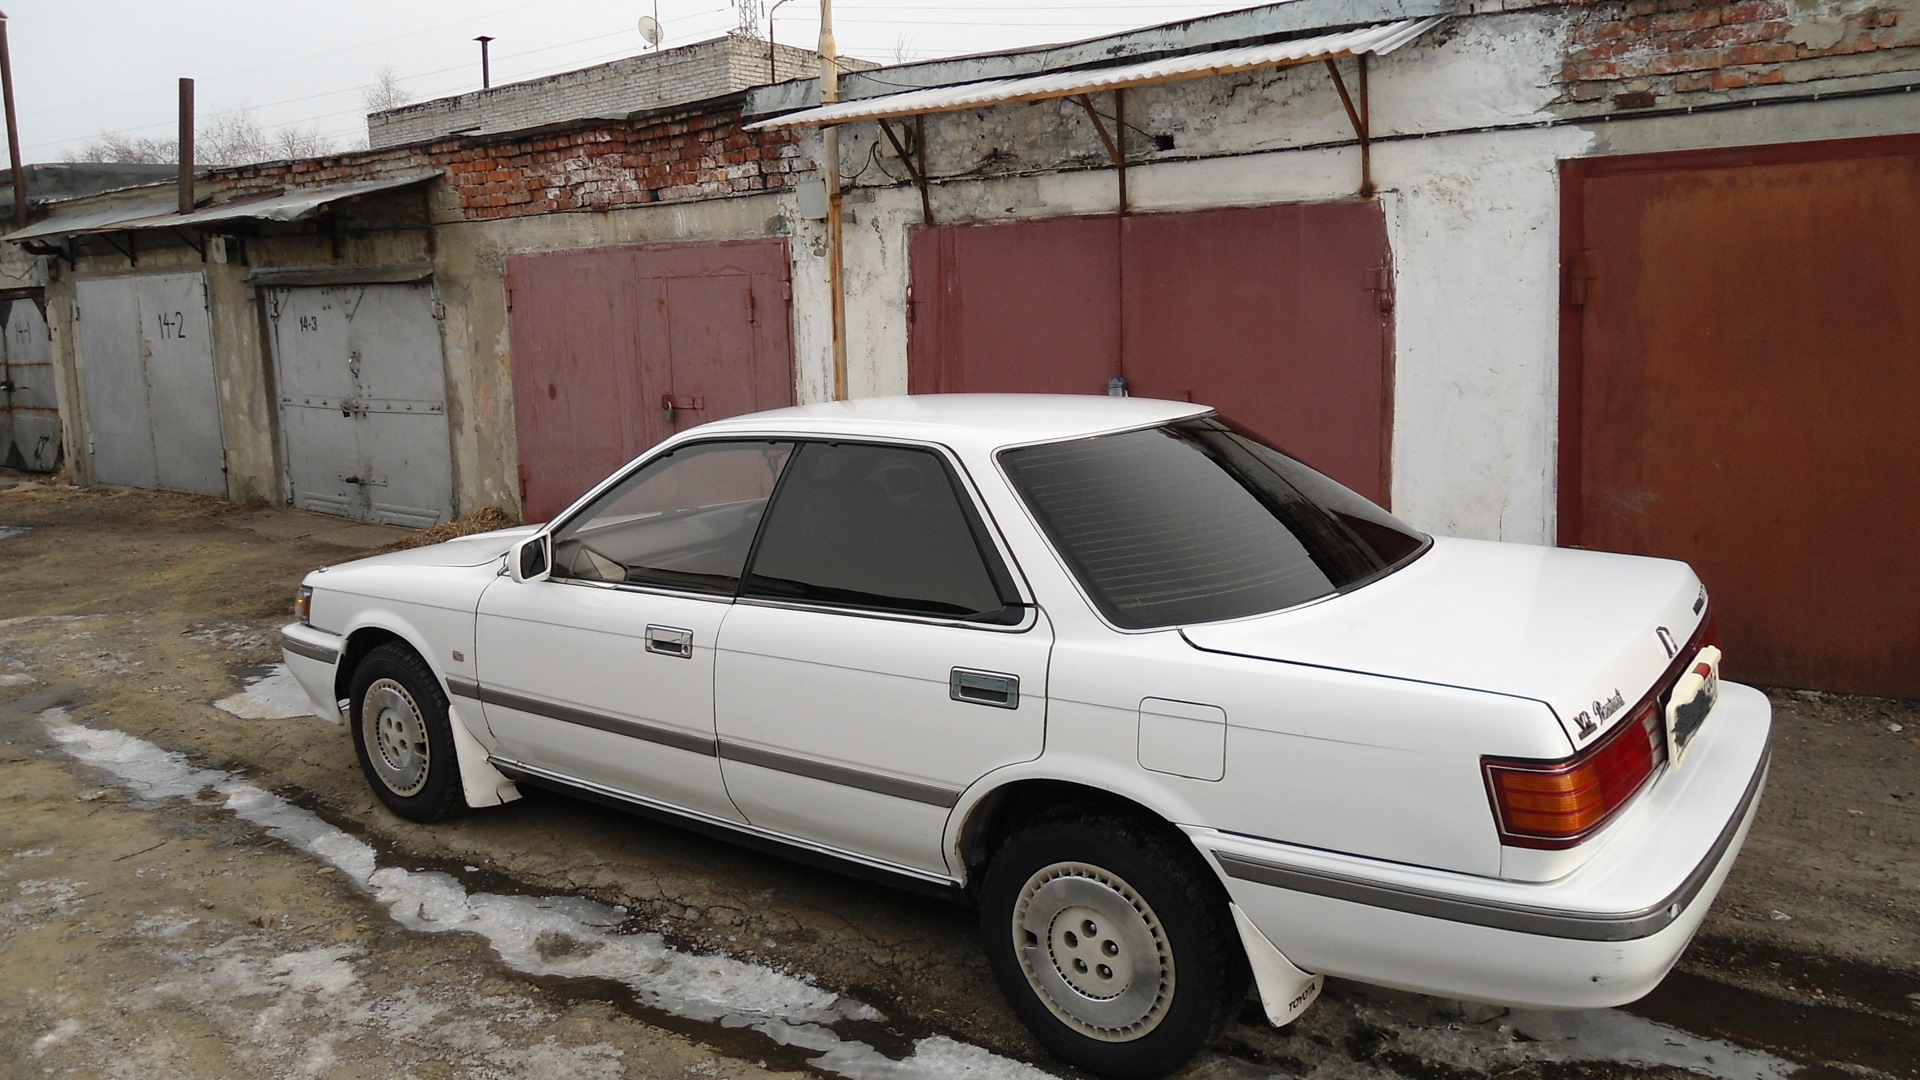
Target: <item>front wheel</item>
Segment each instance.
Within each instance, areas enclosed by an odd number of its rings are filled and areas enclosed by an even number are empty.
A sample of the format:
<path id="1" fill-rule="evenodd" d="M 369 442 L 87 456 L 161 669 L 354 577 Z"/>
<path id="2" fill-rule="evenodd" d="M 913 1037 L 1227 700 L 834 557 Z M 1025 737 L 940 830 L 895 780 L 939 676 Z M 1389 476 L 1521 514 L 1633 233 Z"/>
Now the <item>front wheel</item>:
<path id="1" fill-rule="evenodd" d="M 1015 834 L 993 858 L 982 892 L 982 930 L 989 959 L 1003 991 L 1024 1023 L 1054 1053 L 1074 1065 L 1124 1080 L 1163 1076 L 1181 1067 L 1205 1046 L 1246 995 L 1249 974 L 1219 887 L 1197 858 L 1163 828 L 1123 817 L 1067 811 L 1042 817 Z"/>
<path id="2" fill-rule="evenodd" d="M 354 670 L 350 703 L 350 718 L 356 751 L 362 770 L 380 801 L 399 816 L 423 823 L 438 820 L 462 805 L 446 699 L 437 679 L 413 651 L 395 642 L 372 649 Z"/>

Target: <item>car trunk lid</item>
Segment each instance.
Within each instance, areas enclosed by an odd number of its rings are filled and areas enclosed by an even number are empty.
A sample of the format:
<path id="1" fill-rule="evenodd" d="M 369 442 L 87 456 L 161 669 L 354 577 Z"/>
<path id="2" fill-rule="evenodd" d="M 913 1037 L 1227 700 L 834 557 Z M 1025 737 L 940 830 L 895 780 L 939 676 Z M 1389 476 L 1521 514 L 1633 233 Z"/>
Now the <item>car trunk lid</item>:
<path id="1" fill-rule="evenodd" d="M 1551 707 L 1573 749 L 1585 746 L 1623 719 L 1669 667 L 1704 615 L 1705 590 L 1685 563 L 1607 553 L 1437 537 L 1427 554 L 1387 577 L 1348 594 L 1250 619 L 1184 627 L 1187 642 L 1202 650 L 1353 671 L 1535 699 Z"/>

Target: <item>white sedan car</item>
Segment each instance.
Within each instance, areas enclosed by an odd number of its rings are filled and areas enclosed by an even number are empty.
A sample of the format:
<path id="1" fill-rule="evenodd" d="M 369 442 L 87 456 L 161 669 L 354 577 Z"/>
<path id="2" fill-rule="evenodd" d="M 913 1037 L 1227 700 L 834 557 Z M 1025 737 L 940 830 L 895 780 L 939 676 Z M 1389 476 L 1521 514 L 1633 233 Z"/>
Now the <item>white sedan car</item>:
<path id="1" fill-rule="evenodd" d="M 729 419 L 679 434 L 616 473 L 551 522 L 333 566 L 307 576 L 284 653 L 318 707 L 346 718 L 371 787 L 394 813 L 420 821 L 513 799 L 524 782 L 586 793 L 867 874 L 947 888 L 979 903 L 985 951 L 1014 1009 L 1065 1060 L 1112 1077 L 1153 1077 L 1180 1067 L 1237 1010 L 1251 980 L 1276 1025 L 1310 1005 L 1328 975 L 1454 998 L 1530 1007 L 1606 1007 L 1643 996 L 1667 973 L 1702 920 L 1747 834 L 1767 771 L 1770 706 L 1758 691 L 1723 681 L 1705 589 L 1686 564 L 1655 559 L 1428 536 L 1194 404 L 1111 398 L 932 396 L 810 406 Z"/>

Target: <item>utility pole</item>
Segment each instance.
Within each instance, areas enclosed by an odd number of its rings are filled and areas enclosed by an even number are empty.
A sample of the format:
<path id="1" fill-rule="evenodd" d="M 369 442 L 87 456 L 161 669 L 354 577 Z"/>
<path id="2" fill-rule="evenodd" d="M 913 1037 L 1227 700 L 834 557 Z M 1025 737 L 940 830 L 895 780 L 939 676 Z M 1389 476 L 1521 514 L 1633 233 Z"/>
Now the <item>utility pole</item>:
<path id="1" fill-rule="evenodd" d="M 842 204 L 839 128 L 836 124 L 823 127 L 824 179 L 827 197 L 828 269 L 831 309 L 834 400 L 846 400 L 848 396 L 845 297 L 843 274 Z M 821 25 L 818 49 L 821 61 L 821 105 L 829 105 L 838 102 L 836 46 L 832 30 L 831 0 L 821 0 Z"/>
<path id="2" fill-rule="evenodd" d="M 6 16 L 0 11 L 0 86 L 4 91 L 4 107 L 14 201 L 14 218 L 16 226 L 23 227 L 28 224 L 26 181 L 20 148 L 12 80 Z"/>

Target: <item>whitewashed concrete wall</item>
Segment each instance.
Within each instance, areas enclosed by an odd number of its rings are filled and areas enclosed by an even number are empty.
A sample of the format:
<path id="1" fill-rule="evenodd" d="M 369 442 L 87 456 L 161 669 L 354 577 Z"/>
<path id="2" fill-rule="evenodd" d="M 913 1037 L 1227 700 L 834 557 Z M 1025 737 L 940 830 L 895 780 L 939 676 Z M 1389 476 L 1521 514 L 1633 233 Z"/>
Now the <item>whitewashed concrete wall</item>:
<path id="1" fill-rule="evenodd" d="M 1435 533 L 1539 543 L 1554 542 L 1559 352 L 1559 162 L 1578 157 L 1920 132 L 1920 94 L 1792 104 L 1663 118 L 1605 117 L 1568 124 L 1552 110 L 1571 31 L 1563 8 L 1458 19 L 1372 65 L 1373 171 L 1386 216 L 1395 274 L 1392 505 L 1406 520 Z M 1357 148 L 1335 146 L 1353 134 L 1323 65 L 1129 90 L 1130 155 L 1130 202 L 1141 211 L 1353 198 L 1360 178 Z M 928 117 L 927 148 L 935 221 L 945 224 L 1114 212 L 1115 181 L 1097 137 L 1078 106 L 1042 102 Z M 857 178 L 847 196 L 846 246 L 850 392 L 856 396 L 905 392 L 909 230 L 921 220 L 918 192 L 879 173 L 906 174 L 897 162 L 868 158 L 878 130 L 870 124 L 843 128 L 843 173 Z M 800 401 L 830 396 L 831 368 L 823 222 L 801 220 L 792 203 L 796 331 Z M 820 138 L 814 133 L 802 145 L 809 159 L 819 160 Z M 1175 148 L 1158 152 L 1148 135 L 1173 135 Z"/>
<path id="2" fill-rule="evenodd" d="M 1381 143 L 1374 146 L 1373 171 L 1385 209 L 1397 280 L 1393 505 L 1408 519 L 1434 532 L 1550 542 L 1557 345 L 1557 160 L 1581 154 L 1592 138 L 1578 129 L 1559 128 Z M 1351 127 L 1323 66 L 1130 90 L 1127 120 L 1147 133 L 1174 135 L 1174 150 L 1152 154 L 1149 139 L 1135 132 L 1132 149 L 1149 160 L 1129 168 L 1130 203 L 1141 211 L 1354 198 L 1360 169 L 1357 148 L 1300 149 L 1352 139 Z M 1105 161 L 1097 137 L 1077 106 L 1042 102 L 928 119 L 928 166 L 935 177 L 966 171 L 990 160 L 1025 175 L 941 183 L 934 188 L 934 219 L 942 224 L 1113 212 L 1117 190 L 1112 170 L 1045 171 L 1059 160 Z M 1561 58 L 1557 26 L 1545 15 L 1474 21 L 1373 63 L 1371 86 L 1376 133 L 1384 135 L 1543 120 Z M 861 124 L 843 132 L 844 171 L 868 170 L 847 197 L 846 248 L 850 392 L 856 396 L 906 391 L 908 230 L 920 221 L 919 195 L 912 187 L 864 188 L 875 174 L 866 152 L 877 129 Z M 830 334 L 826 305 L 824 223 L 801 221 L 796 228 L 795 305 L 801 400 L 819 400 L 831 393 Z M 806 149 L 818 159 L 817 134 Z"/>

